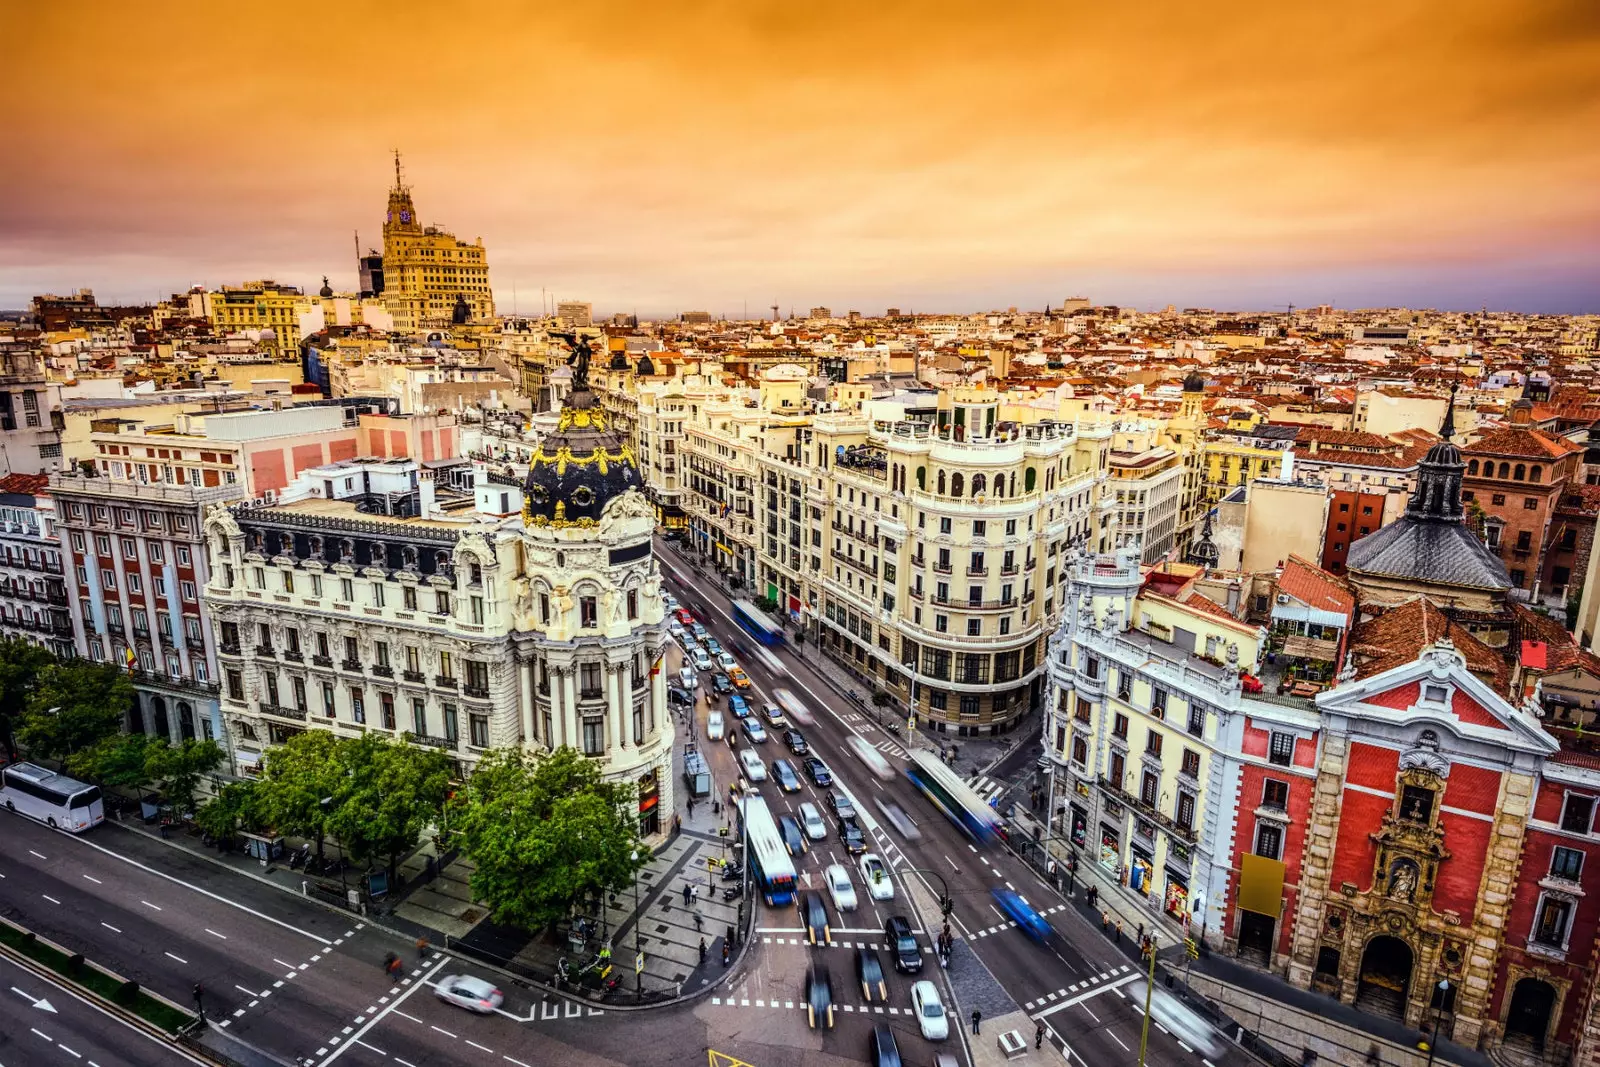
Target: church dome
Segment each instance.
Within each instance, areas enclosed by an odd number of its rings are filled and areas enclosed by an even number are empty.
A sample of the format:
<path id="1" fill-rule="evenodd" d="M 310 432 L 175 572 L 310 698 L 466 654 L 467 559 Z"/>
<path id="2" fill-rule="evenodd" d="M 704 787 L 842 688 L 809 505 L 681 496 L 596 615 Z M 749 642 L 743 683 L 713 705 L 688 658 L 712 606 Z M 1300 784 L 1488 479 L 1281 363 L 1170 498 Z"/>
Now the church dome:
<path id="1" fill-rule="evenodd" d="M 319 291 L 319 296 L 323 298 L 329 298 L 333 297 L 334 293 L 327 276 L 323 276 L 323 283 Z"/>
<path id="2" fill-rule="evenodd" d="M 527 517 L 533 524 L 597 522 L 607 504 L 630 489 L 642 490 L 642 483 L 631 447 L 609 430 L 604 413 L 592 405 L 592 395 L 585 390 L 574 394 L 573 403 L 562 409 L 556 429 L 534 448 L 525 485 Z"/>
<path id="3" fill-rule="evenodd" d="M 1184 378 L 1182 388 L 1184 392 L 1193 393 L 1203 393 L 1205 389 L 1205 376 L 1198 370 L 1193 370 Z"/>

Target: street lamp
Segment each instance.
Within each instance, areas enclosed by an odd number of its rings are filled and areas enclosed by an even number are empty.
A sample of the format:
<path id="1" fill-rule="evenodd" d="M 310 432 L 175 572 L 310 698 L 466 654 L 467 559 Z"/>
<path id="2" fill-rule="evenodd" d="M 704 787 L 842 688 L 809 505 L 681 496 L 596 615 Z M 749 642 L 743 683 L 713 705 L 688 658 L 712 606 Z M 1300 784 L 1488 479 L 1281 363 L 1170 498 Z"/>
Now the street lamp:
<path id="1" fill-rule="evenodd" d="M 1432 1034 L 1426 1042 L 1428 1054 L 1427 1067 L 1431 1067 L 1434 1060 L 1439 1039 L 1440 1024 L 1446 1001 L 1450 991 L 1450 984 L 1447 979 L 1441 979 L 1436 986 L 1437 998 L 1434 1008 L 1434 1014 Z"/>
<path id="2" fill-rule="evenodd" d="M 634 917 L 635 952 L 636 998 L 642 1001 L 642 969 L 639 965 L 642 952 L 640 944 L 639 883 L 639 853 L 636 848 L 630 852 L 630 859 L 635 869 L 634 874 Z"/>

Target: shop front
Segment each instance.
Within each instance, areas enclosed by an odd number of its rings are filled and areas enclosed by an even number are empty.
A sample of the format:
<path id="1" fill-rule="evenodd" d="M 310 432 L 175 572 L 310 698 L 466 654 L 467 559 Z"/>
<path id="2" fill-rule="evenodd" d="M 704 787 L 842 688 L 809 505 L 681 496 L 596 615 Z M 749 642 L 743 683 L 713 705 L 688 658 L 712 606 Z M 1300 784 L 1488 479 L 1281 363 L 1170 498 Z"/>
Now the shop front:
<path id="1" fill-rule="evenodd" d="M 1136 846 L 1132 846 L 1128 877 L 1128 885 L 1142 895 L 1149 896 L 1152 890 L 1154 867 L 1152 857 L 1144 850 Z"/>
<path id="2" fill-rule="evenodd" d="M 1070 808 L 1070 840 L 1075 847 L 1082 848 L 1086 845 L 1087 837 L 1087 814 L 1084 809 L 1074 803 Z"/>
<path id="3" fill-rule="evenodd" d="M 1190 914 L 1189 891 L 1186 875 L 1169 866 L 1165 869 L 1166 883 L 1163 906 L 1166 913 L 1175 920 L 1187 926 Z"/>
<path id="4" fill-rule="evenodd" d="M 641 836 L 648 836 L 660 832 L 659 787 L 654 770 L 642 775 L 638 782 L 638 806 L 639 832 Z"/>
<path id="5" fill-rule="evenodd" d="M 1120 855 L 1119 832 L 1106 824 L 1102 824 L 1098 857 L 1100 865 L 1107 870 L 1114 873 L 1118 871 L 1120 866 Z"/>

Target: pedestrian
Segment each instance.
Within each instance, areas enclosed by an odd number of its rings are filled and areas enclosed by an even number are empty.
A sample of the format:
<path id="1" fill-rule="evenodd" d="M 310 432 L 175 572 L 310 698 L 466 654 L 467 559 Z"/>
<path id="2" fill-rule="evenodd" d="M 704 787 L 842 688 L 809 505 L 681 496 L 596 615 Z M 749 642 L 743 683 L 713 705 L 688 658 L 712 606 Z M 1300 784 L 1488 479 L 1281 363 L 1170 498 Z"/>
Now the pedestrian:
<path id="1" fill-rule="evenodd" d="M 430 945 L 428 938 L 424 935 L 418 937 L 415 943 L 419 961 L 423 960 Z"/>
<path id="2" fill-rule="evenodd" d="M 1115 942 L 1120 945 L 1122 933 L 1122 922 L 1119 918 L 1115 923 Z"/>
<path id="3" fill-rule="evenodd" d="M 971 1020 L 972 1034 L 977 1035 L 980 1033 L 981 1010 L 975 1008 L 972 1013 Z"/>
<path id="4" fill-rule="evenodd" d="M 1035 1046 L 1036 1050 L 1042 1048 L 1042 1046 L 1046 1032 L 1046 1025 L 1042 1020 L 1037 1022 L 1036 1027 L 1036 1035 Z"/>
<path id="5" fill-rule="evenodd" d="M 692 796 L 687 800 L 687 808 L 688 814 L 692 817 L 694 813 L 694 808 L 695 802 Z"/>
<path id="6" fill-rule="evenodd" d="M 730 948 L 728 942 L 725 940 L 722 950 L 722 963 L 725 968 L 730 965 Z"/>
<path id="7" fill-rule="evenodd" d="M 1137 933 L 1139 942 L 1142 946 L 1145 940 L 1144 933 L 1144 927 L 1142 921 L 1137 924 Z"/>
<path id="8" fill-rule="evenodd" d="M 694 920 L 697 931 L 703 930 L 703 922 L 701 914 L 697 911 L 694 914 Z"/>
<path id="9" fill-rule="evenodd" d="M 1110 919 L 1109 914 L 1105 912 L 1102 912 L 1102 933 L 1109 935 Z"/>
<path id="10" fill-rule="evenodd" d="M 713 800 L 713 815 L 720 818 L 721 808 L 720 801 L 714 797 Z"/>
<path id="11" fill-rule="evenodd" d="M 681 832 L 682 820 L 681 815 L 674 813 L 674 834 Z"/>
<path id="12" fill-rule="evenodd" d="M 703 965 L 707 954 L 707 944 L 703 936 L 699 940 L 699 963 Z"/>
<path id="13" fill-rule="evenodd" d="M 685 883 L 683 890 L 683 901 L 685 906 L 689 905 L 691 900 L 692 888 L 689 883 Z"/>

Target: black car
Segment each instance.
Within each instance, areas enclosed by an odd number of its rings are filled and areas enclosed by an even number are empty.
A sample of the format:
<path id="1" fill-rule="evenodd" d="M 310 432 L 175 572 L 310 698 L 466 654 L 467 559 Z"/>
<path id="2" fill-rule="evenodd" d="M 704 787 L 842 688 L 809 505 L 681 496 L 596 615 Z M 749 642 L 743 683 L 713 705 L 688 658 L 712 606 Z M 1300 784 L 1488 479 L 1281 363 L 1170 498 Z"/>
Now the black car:
<path id="1" fill-rule="evenodd" d="M 909 921 L 903 916 L 896 915 L 889 918 L 885 925 L 885 937 L 897 971 L 909 974 L 920 973 L 923 961 L 921 949 L 913 934 Z"/>
<path id="2" fill-rule="evenodd" d="M 799 908 L 803 922 L 806 928 L 808 940 L 813 945 L 830 943 L 831 939 L 831 929 L 821 895 L 815 891 L 807 891 L 800 895 Z"/>
<path id="3" fill-rule="evenodd" d="M 777 820 L 779 831 L 787 850 L 792 857 L 797 857 L 808 851 L 804 833 L 797 819 L 793 815 L 784 813 L 778 816 Z"/>
<path id="4" fill-rule="evenodd" d="M 854 820 L 840 822 L 840 839 L 845 849 L 849 854 L 856 855 L 863 853 L 866 849 L 865 836 Z"/>
<path id="5" fill-rule="evenodd" d="M 803 735 L 798 730 L 790 729 L 783 733 L 783 739 L 788 748 L 797 755 L 806 756 L 809 752 L 809 746 Z"/>
<path id="6" fill-rule="evenodd" d="M 869 1042 L 869 1056 L 872 1067 L 902 1067 L 902 1061 L 892 1029 L 886 1024 L 879 1023 L 874 1026 Z"/>
<path id="7" fill-rule="evenodd" d="M 864 999 L 870 1003 L 876 1001 L 887 1001 L 887 985 L 879 957 L 874 949 L 863 946 L 856 950 L 856 968 Z"/>
<path id="8" fill-rule="evenodd" d="M 667 691 L 670 704 L 689 707 L 694 706 L 695 701 L 693 696 L 687 690 L 677 686 L 669 686 Z"/>
<path id="9" fill-rule="evenodd" d="M 810 756 L 804 760 L 804 767 L 811 781 L 818 787 L 827 787 L 833 785 L 833 780 L 827 766 L 818 757 Z"/>
<path id="10" fill-rule="evenodd" d="M 711 685 L 714 692 L 719 695 L 724 695 L 731 694 L 734 689 L 733 683 L 728 678 L 725 674 L 719 672 L 712 675 L 712 680 Z"/>
<path id="11" fill-rule="evenodd" d="M 826 969 L 814 965 L 808 969 L 806 979 L 806 1000 L 809 1026 L 814 1029 L 819 1027 L 832 1028 L 834 1024 L 833 994 L 830 977 Z"/>
<path id="12" fill-rule="evenodd" d="M 857 813 L 849 799 L 840 794 L 830 793 L 828 798 L 831 804 L 836 818 L 843 822 L 855 820 Z"/>

